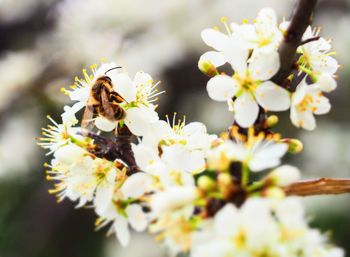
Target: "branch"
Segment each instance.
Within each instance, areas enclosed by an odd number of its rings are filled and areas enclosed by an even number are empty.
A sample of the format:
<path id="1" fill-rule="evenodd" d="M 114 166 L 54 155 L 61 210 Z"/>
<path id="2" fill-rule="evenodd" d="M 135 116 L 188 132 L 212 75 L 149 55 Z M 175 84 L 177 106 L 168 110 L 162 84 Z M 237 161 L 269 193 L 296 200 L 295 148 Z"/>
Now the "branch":
<path id="1" fill-rule="evenodd" d="M 292 16 L 291 21 L 283 40 L 279 48 L 280 60 L 281 65 L 280 69 L 277 73 L 272 79 L 272 81 L 279 85 L 283 85 L 283 83 L 287 78 L 290 74 L 294 63 L 297 49 L 301 42 L 304 33 L 309 24 L 310 25 L 314 9 L 317 3 L 317 0 L 299 0 L 299 1 Z"/>
<path id="2" fill-rule="evenodd" d="M 286 195 L 291 196 L 289 195 L 305 196 L 320 195 L 333 194 L 337 194 L 350 193 L 350 178 L 342 178 L 338 179 L 332 178 L 320 178 L 318 179 L 313 179 L 296 182 L 284 188 Z"/>
<path id="3" fill-rule="evenodd" d="M 117 158 L 121 160 L 127 164 L 129 169 L 128 176 L 140 171 L 137 165 L 131 145 L 131 138 L 132 134 L 127 127 L 128 126 L 118 127 L 118 134 L 115 139 L 105 137 L 90 131 L 88 133 L 89 137 L 95 140 L 95 142 L 99 146 L 98 150 L 92 149 L 88 151 L 101 158 L 104 158 L 108 160 L 114 162 Z"/>

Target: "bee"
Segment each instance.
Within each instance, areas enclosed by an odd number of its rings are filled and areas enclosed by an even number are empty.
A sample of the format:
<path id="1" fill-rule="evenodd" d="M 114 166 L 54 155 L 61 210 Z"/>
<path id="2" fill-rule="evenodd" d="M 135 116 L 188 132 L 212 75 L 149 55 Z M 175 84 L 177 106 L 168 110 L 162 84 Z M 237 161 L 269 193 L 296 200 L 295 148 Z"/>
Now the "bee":
<path id="1" fill-rule="evenodd" d="M 125 101 L 113 88 L 112 81 L 110 77 L 106 75 L 109 71 L 120 68 L 122 68 L 118 66 L 110 69 L 106 71 L 104 75 L 96 79 L 94 84 L 92 85 L 90 93 L 85 110 L 83 115 L 82 122 L 82 128 L 85 135 L 94 128 L 93 119 L 94 116 L 101 116 L 113 122 L 117 122 L 125 118 L 126 114 L 123 108 L 119 104 Z"/>

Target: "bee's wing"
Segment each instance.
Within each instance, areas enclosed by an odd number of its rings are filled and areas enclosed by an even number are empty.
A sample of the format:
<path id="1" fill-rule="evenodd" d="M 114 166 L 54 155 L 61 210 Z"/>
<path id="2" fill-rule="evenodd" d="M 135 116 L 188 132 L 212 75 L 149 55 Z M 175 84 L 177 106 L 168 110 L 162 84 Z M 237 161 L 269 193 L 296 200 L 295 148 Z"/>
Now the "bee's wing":
<path id="1" fill-rule="evenodd" d="M 89 100 L 85 108 L 81 124 L 82 130 L 83 135 L 86 136 L 92 130 L 94 126 L 93 119 L 94 111 L 94 107 L 92 102 L 89 98 Z"/>

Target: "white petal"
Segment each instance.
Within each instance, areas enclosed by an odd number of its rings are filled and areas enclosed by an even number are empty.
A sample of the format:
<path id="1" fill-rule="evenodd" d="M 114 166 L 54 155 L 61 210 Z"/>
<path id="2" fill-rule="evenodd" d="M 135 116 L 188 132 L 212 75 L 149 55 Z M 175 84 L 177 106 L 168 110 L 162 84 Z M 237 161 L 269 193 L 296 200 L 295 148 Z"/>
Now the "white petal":
<path id="1" fill-rule="evenodd" d="M 248 47 L 238 40 L 230 39 L 229 44 L 224 50 L 223 52 L 224 56 L 231 65 L 235 72 L 236 72 L 242 76 L 245 76 L 247 67 L 247 61 L 249 53 Z"/>
<path id="2" fill-rule="evenodd" d="M 69 144 L 59 148 L 54 154 L 54 156 L 57 160 L 63 164 L 70 165 L 75 162 L 79 161 L 86 152 L 83 148 L 76 146 L 78 145 L 73 144 Z"/>
<path id="3" fill-rule="evenodd" d="M 221 209 L 216 214 L 214 220 L 214 227 L 216 232 L 218 233 L 222 236 L 229 237 L 233 235 L 237 232 L 239 220 L 238 219 L 239 214 L 237 208 L 232 204 L 228 203 Z"/>
<path id="4" fill-rule="evenodd" d="M 207 131 L 206 127 L 203 123 L 199 122 L 192 122 L 186 125 L 185 125 L 182 131 L 184 134 L 188 135 L 192 135 L 200 133 L 207 133 Z"/>
<path id="5" fill-rule="evenodd" d="M 131 78 L 126 74 L 118 74 L 118 75 L 111 77 L 113 83 L 114 89 L 118 94 L 124 98 L 127 103 L 128 101 L 128 103 L 136 100 L 136 93 L 137 91 L 136 86 L 133 82 Z"/>
<path id="6" fill-rule="evenodd" d="M 235 119 L 237 123 L 241 126 L 246 128 L 252 125 L 256 120 L 258 115 L 259 109 L 257 104 L 251 95 L 251 94 L 245 92 L 234 101 L 234 105 Z"/>
<path id="7" fill-rule="evenodd" d="M 289 165 L 283 165 L 273 170 L 269 175 L 270 176 L 275 179 L 276 179 L 277 185 L 282 186 L 287 186 L 294 182 L 296 182 L 301 178 L 299 169 L 293 166 Z"/>
<path id="8" fill-rule="evenodd" d="M 222 51 L 226 46 L 229 39 L 230 38 L 226 35 L 216 30 L 212 29 L 205 29 L 201 32 L 201 36 L 204 42 L 209 46 L 210 46 L 219 51 Z"/>
<path id="9" fill-rule="evenodd" d="M 291 108 L 291 113 L 290 117 L 293 124 L 297 127 L 301 127 L 308 130 L 314 130 L 316 126 L 316 122 L 314 117 L 311 111 L 297 112 L 295 108 Z"/>
<path id="10" fill-rule="evenodd" d="M 207 84 L 207 90 L 210 98 L 211 98 L 216 101 L 226 101 L 234 96 L 237 91 L 237 86 L 235 82 L 231 77 L 224 75 L 217 75 L 209 80 Z"/>
<path id="11" fill-rule="evenodd" d="M 324 73 L 317 77 L 317 84 L 322 90 L 322 91 L 326 92 L 330 92 L 336 89 L 337 85 L 336 81 L 335 80 L 330 74 Z"/>
<path id="12" fill-rule="evenodd" d="M 157 112 L 150 108 L 144 107 L 133 107 L 135 108 L 131 108 L 126 111 L 125 123 L 133 134 L 138 136 L 142 136 L 143 135 L 149 131 L 149 127 L 152 123 L 157 122 L 159 118 Z"/>
<path id="13" fill-rule="evenodd" d="M 75 114 L 79 111 L 84 107 L 85 107 L 85 103 L 83 102 L 78 102 L 71 106 L 64 106 L 64 113 L 61 114 L 62 118 L 62 122 L 64 123 L 68 123 L 75 124 L 77 121 Z"/>
<path id="14" fill-rule="evenodd" d="M 96 190 L 95 199 L 94 197 L 95 212 L 101 217 L 111 202 L 113 195 L 114 191 L 114 187 L 112 186 L 98 186 Z"/>
<path id="15" fill-rule="evenodd" d="M 109 120 L 103 117 L 97 117 L 95 120 L 95 126 L 99 129 L 106 132 L 109 132 L 115 129 L 116 125 L 116 123 Z"/>
<path id="16" fill-rule="evenodd" d="M 268 81 L 263 83 L 256 89 L 255 94 L 257 101 L 264 109 L 272 111 L 282 111 L 287 110 L 290 106 L 290 96 L 289 92 L 285 89 L 277 85 L 270 81 Z"/>
<path id="17" fill-rule="evenodd" d="M 280 164 L 280 158 L 286 153 L 288 149 L 288 145 L 283 143 L 277 143 L 270 142 L 266 143 L 263 143 L 263 145 L 259 147 L 253 155 L 253 157 L 249 162 L 249 166 L 251 170 L 255 172 L 274 167 Z"/>
<path id="18" fill-rule="evenodd" d="M 252 78 L 256 80 L 260 80 L 264 81 L 269 79 L 276 74 L 280 67 L 280 61 L 278 52 L 274 50 L 270 50 L 272 51 L 254 51 L 253 55 L 249 60 L 249 69 L 251 73 Z"/>
<path id="19" fill-rule="evenodd" d="M 98 77 L 102 76 L 107 75 L 109 76 L 114 75 L 119 73 L 121 69 L 113 69 L 113 68 L 118 67 L 114 62 L 109 62 L 111 63 L 105 63 L 101 64 L 101 66 L 96 70 L 95 74 L 95 78 Z M 108 71 L 111 69 L 112 69 L 114 70 Z M 106 74 L 105 74 L 107 71 L 109 72 Z"/>
<path id="20" fill-rule="evenodd" d="M 74 91 L 69 92 L 69 97 L 70 97 L 72 101 L 76 101 L 83 102 L 85 104 L 87 101 L 89 97 L 90 93 L 90 86 L 88 85 L 85 86 L 76 88 Z"/>
<path id="21" fill-rule="evenodd" d="M 263 23 L 268 24 L 272 26 L 276 26 L 277 22 L 277 18 L 274 9 L 270 8 L 264 8 L 260 10 L 256 19 L 256 22 L 261 23 Z"/>
<path id="22" fill-rule="evenodd" d="M 128 223 L 126 218 L 120 215 L 117 216 L 116 220 L 113 225 L 116 232 L 117 237 L 122 246 L 125 247 L 129 244 L 130 238 L 130 232 L 128 228 Z"/>
<path id="23" fill-rule="evenodd" d="M 134 83 L 137 87 L 142 86 L 152 86 L 153 82 L 153 80 L 151 76 L 147 73 L 140 71 L 136 73 L 134 79 Z"/>
<path id="24" fill-rule="evenodd" d="M 159 158 L 156 152 L 150 147 L 143 144 L 137 144 L 139 145 L 132 144 L 132 148 L 135 158 L 137 164 L 142 170 L 146 170 L 149 165 L 155 161 L 159 159 Z"/>
<path id="25" fill-rule="evenodd" d="M 208 60 L 216 67 L 222 66 L 222 65 L 226 63 L 226 60 L 221 52 L 211 51 L 209 51 L 205 53 L 200 57 L 200 61 L 203 60 Z"/>
<path id="26" fill-rule="evenodd" d="M 325 114 L 329 112 L 331 108 L 331 106 L 327 97 L 322 96 L 317 98 L 318 103 L 314 112 L 315 114 L 320 115 Z"/>
<path id="27" fill-rule="evenodd" d="M 138 198 L 143 195 L 143 194 L 149 190 L 152 183 L 152 179 L 148 174 L 144 173 L 138 172 L 127 178 L 127 179 L 124 183 L 121 188 L 121 191 L 126 198 Z"/>
<path id="28" fill-rule="evenodd" d="M 143 231 L 146 229 L 147 225 L 147 219 L 145 214 L 143 211 L 141 206 L 137 204 L 131 204 L 125 210 L 128 216 L 128 221 L 132 227 L 134 229 L 139 232 Z"/>
<path id="29" fill-rule="evenodd" d="M 311 65 L 313 69 L 321 73 L 326 73 L 333 74 L 337 71 L 338 67 L 338 63 L 337 60 L 330 56 L 326 56 L 322 54 L 322 55 L 323 56 L 312 59 L 311 60 Z"/>
<path id="30" fill-rule="evenodd" d="M 307 91 L 308 86 L 305 81 L 304 79 L 297 87 L 295 92 L 296 93 L 292 94 L 292 105 L 296 106 L 297 105 L 305 98 Z"/>

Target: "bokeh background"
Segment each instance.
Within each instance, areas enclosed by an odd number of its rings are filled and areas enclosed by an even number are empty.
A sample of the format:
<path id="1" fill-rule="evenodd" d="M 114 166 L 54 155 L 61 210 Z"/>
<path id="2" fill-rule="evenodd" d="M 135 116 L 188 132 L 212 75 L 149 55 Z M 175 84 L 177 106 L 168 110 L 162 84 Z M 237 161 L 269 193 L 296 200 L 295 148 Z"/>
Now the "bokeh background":
<path id="1" fill-rule="evenodd" d="M 54 196 L 47 194 L 51 184 L 45 180 L 43 163 L 47 160 L 44 151 L 35 145 L 35 137 L 40 135 L 40 128 L 47 125 L 46 115 L 50 114 L 57 120 L 68 98 L 59 92 L 61 87 L 71 85 L 75 75 L 81 76 L 81 69 L 100 62 L 101 58 L 126 66 L 131 76 L 139 69 L 151 73 L 156 81 L 161 80 L 161 89 L 168 92 L 160 98 L 160 117 L 177 111 L 180 116 L 187 114 L 187 121 L 197 120 L 205 123 L 211 133 L 224 131 L 233 119 L 223 104 L 209 100 L 205 88 L 207 78 L 197 70 L 197 59 L 207 48 L 200 38 L 201 29 L 220 25 L 220 18 L 225 15 L 232 21 L 241 21 L 244 17 L 252 20 L 262 7 L 274 7 L 280 18 L 289 16 L 295 0 L 167 0 L 163 1 L 151 0 L 0 0 L 0 257 L 157 257 L 166 256 L 165 251 L 155 243 L 153 239 L 143 234 L 134 234 L 130 248 L 121 248 L 114 237 L 106 238 L 105 231 L 94 232 L 94 213 L 88 209 L 74 210 L 74 204 L 67 201 L 57 204 Z M 300 166 L 305 178 L 325 176 L 350 177 L 350 54 L 350 0 L 320 0 L 315 17 L 315 24 L 323 28 L 322 35 L 327 38 L 332 38 L 337 57 L 342 66 L 339 72 L 339 88 L 330 96 L 333 107 L 329 115 L 319 117 L 317 130 L 312 133 L 294 129 L 288 120 L 288 113 L 284 116 L 278 128 L 286 135 L 300 137 L 305 144 L 305 151 L 298 156 L 286 157 L 285 162 Z M 306 199 L 307 214 L 312 224 L 333 235 L 333 242 L 345 248 L 350 256 L 350 197 L 345 195 L 314 197 Z"/>

